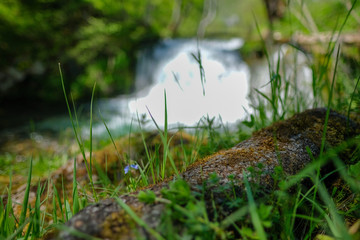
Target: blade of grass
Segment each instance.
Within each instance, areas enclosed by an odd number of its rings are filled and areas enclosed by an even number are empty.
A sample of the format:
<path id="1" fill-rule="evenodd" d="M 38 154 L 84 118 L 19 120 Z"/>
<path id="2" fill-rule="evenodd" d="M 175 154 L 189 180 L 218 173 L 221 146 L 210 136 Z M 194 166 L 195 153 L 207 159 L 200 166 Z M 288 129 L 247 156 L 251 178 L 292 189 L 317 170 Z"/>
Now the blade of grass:
<path id="1" fill-rule="evenodd" d="M 348 168 L 339 157 L 336 153 L 336 150 L 332 151 L 328 154 L 332 154 L 332 156 L 331 158 L 336 168 L 340 174 L 340 175 L 351 188 L 355 192 L 359 193 L 360 191 L 360 186 L 357 180 L 350 176 L 347 171 Z M 350 147 L 353 147 L 355 145 L 356 141 L 357 140 L 355 140 L 348 143 Z"/>
<path id="2" fill-rule="evenodd" d="M 71 209 L 70 204 L 68 200 L 69 199 L 65 199 L 64 201 L 65 205 L 65 209 L 66 215 L 68 220 L 72 218 L 73 214 Z"/>
<path id="3" fill-rule="evenodd" d="M 267 239 L 266 236 L 265 232 L 263 227 L 258 213 L 257 210 L 256 204 L 253 197 L 251 190 L 250 185 L 247 179 L 247 175 L 245 171 L 243 171 L 243 177 L 247 195 L 248 199 L 249 209 L 251 217 L 252 222 L 257 234 L 259 238 L 259 239 L 263 240 Z"/>
<path id="4" fill-rule="evenodd" d="M 80 210 L 79 207 L 79 201 L 77 185 L 76 176 L 76 171 L 77 173 L 76 166 L 76 158 L 74 158 L 73 175 L 73 187 L 72 191 L 73 201 L 73 214 L 75 215 Z"/>
<path id="5" fill-rule="evenodd" d="M 111 183 L 111 182 L 107 175 L 102 168 L 97 162 L 94 162 L 94 166 L 96 170 L 100 181 L 105 188 L 109 186 Z"/>
<path id="6" fill-rule="evenodd" d="M 264 39 L 261 34 L 260 27 L 257 20 L 256 16 L 254 12 L 252 12 L 252 13 L 255 23 L 258 34 L 260 38 L 263 50 L 264 53 L 267 61 L 268 65 L 269 72 L 271 72 L 271 64 L 268 51 L 267 50 L 266 44 Z"/>
<path id="7" fill-rule="evenodd" d="M 56 224 L 58 223 L 57 214 L 57 208 L 56 199 L 57 199 L 55 194 L 55 190 L 56 188 L 54 183 L 53 185 L 53 189 L 52 204 L 52 215 L 53 223 Z"/>
<path id="8" fill-rule="evenodd" d="M 146 222 L 136 215 L 136 214 L 127 204 L 123 202 L 120 198 L 116 197 L 115 199 L 116 201 L 120 206 L 137 224 L 145 229 L 156 239 L 161 240 L 165 240 L 160 234 L 153 229 L 149 227 L 146 223 Z"/>
<path id="9" fill-rule="evenodd" d="M 100 117 L 105 127 L 107 132 L 114 147 L 116 151 L 116 154 L 120 163 L 121 167 L 122 168 L 123 168 L 123 164 L 121 160 L 122 158 L 116 145 L 113 137 L 104 119 L 101 114 L 100 112 Z"/>
<path id="10" fill-rule="evenodd" d="M 85 153 L 84 151 L 82 142 L 80 138 L 79 137 L 77 129 L 76 129 L 70 106 L 68 100 L 64 83 L 63 76 L 60 63 L 58 63 L 59 71 L 61 80 L 62 88 L 66 104 L 73 129 L 78 146 L 79 146 L 84 159 L 86 159 Z M 72 102 L 73 104 L 74 109 L 75 109 L 74 102 Z M 86 166 L 88 169 L 87 163 L 85 160 Z M 75 113 L 76 115 L 76 110 Z M 76 122 L 78 122 L 77 120 Z"/>
<path id="11" fill-rule="evenodd" d="M 248 208 L 247 206 L 243 206 L 228 216 L 223 220 L 222 219 L 221 226 L 224 228 L 226 228 L 231 225 L 235 224 L 238 220 L 243 218 L 248 212 Z"/>
<path id="12" fill-rule="evenodd" d="M 57 225 L 56 227 L 61 231 L 65 231 L 69 233 L 77 239 L 92 240 L 101 240 L 100 238 L 94 237 L 82 232 L 71 227 L 69 227 L 65 225 Z"/>
<path id="13" fill-rule="evenodd" d="M 65 191 L 65 188 L 63 176 L 62 174 L 62 187 L 63 197 L 64 207 L 65 219 L 67 222 L 70 218 L 69 213 L 68 215 L 68 210 L 66 205 L 67 199 L 67 195 Z"/>
<path id="14" fill-rule="evenodd" d="M 328 44 L 327 52 L 327 56 L 324 60 L 322 65 L 321 63 L 321 69 L 317 82 L 320 82 L 325 74 L 327 70 L 330 63 L 331 58 L 333 51 L 334 53 L 336 43 L 338 43 L 342 32 L 345 25 L 348 20 L 350 15 L 354 8 L 357 2 L 357 0 L 356 0 L 352 3 L 351 7 L 347 13 L 347 14 L 342 24 L 339 29 L 338 33 L 336 34 L 336 27 L 333 29 L 330 40 Z M 315 85 L 313 83 L 313 89 L 317 89 L 316 84 Z M 332 40 L 335 38 L 335 39 L 333 42 Z M 335 43 L 334 45 L 332 44 Z M 336 39 L 335 37 L 336 35 Z"/>
<path id="15" fill-rule="evenodd" d="M 205 96 L 205 85 L 206 81 L 205 72 L 202 62 L 202 58 L 201 53 L 199 46 L 199 39 L 197 39 L 197 52 L 195 53 L 191 53 L 192 56 L 198 64 L 199 66 L 200 75 L 201 85 L 202 83 L 203 96 Z"/>
<path id="16" fill-rule="evenodd" d="M 326 141 L 327 128 L 331 105 L 332 103 L 332 99 L 337 70 L 338 62 L 340 54 L 340 46 L 338 46 L 337 54 L 336 56 L 335 67 L 334 69 L 332 82 L 329 95 L 326 114 L 324 122 L 323 131 L 322 135 L 320 151 L 318 159 L 322 159 L 323 154 Z M 319 164 L 316 170 L 317 174 L 316 175 L 315 182 L 315 186 L 313 198 L 313 201 L 315 201 L 317 194 L 317 188 L 319 183 L 320 171 L 320 166 Z M 309 148 L 305 149 L 308 151 L 310 158 L 314 161 L 316 161 L 312 155 L 310 150 Z M 314 204 L 312 207 L 311 216 L 313 216 L 314 210 Z M 311 223 L 310 229 L 313 229 L 312 222 Z"/>
<path id="17" fill-rule="evenodd" d="M 58 202 L 61 215 L 62 221 L 63 222 L 65 222 L 63 209 L 60 196 L 59 195 L 56 187 L 54 183 L 53 189 L 55 197 L 54 195 L 53 198 L 56 198 Z M 56 208 L 54 211 L 55 211 L 55 214 L 57 214 L 56 212 Z M 53 204 L 55 207 L 56 205 L 55 203 L 55 205 Z"/>
<path id="18" fill-rule="evenodd" d="M 63 76 L 60 63 L 58 63 L 59 70 L 62 87 L 63 92 L 68 111 L 71 122 L 75 136 L 77 142 L 83 157 L 85 164 L 90 183 L 91 188 L 96 202 L 98 201 L 97 193 L 96 193 L 93 182 L 92 175 L 91 163 L 92 159 L 91 160 L 92 154 L 92 105 L 95 89 L 96 83 L 95 83 L 93 88 L 91 101 L 90 118 L 90 167 L 87 161 L 83 142 L 80 135 L 77 130 L 76 126 L 78 126 L 78 121 L 76 113 L 74 101 L 72 101 L 73 109 L 74 107 L 74 112 L 76 119 L 76 124 L 75 124 L 70 107 L 67 97 L 66 91 L 64 83 Z"/>
<path id="19" fill-rule="evenodd" d="M 360 80 L 360 76 L 359 76 L 355 85 L 353 93 L 351 95 L 350 101 L 347 113 L 347 123 L 346 128 L 348 132 L 349 129 L 349 125 L 350 117 L 351 107 L 353 100 L 356 91 Z"/>
<path id="20" fill-rule="evenodd" d="M 331 218 L 329 218 L 326 214 L 325 217 L 328 223 L 329 227 L 334 235 L 334 237 L 338 239 L 351 240 L 352 238 L 349 234 L 345 225 L 345 221 L 344 220 L 337 212 L 337 210 L 334 201 L 332 200 L 323 183 L 320 183 L 318 187 L 319 194 L 321 198 L 327 207 L 328 207 Z"/>
<path id="21" fill-rule="evenodd" d="M 38 183 L 36 195 L 35 205 L 33 211 L 34 209 L 34 212 L 32 216 L 32 227 L 33 225 L 31 239 L 34 239 L 40 237 L 41 230 L 40 227 L 41 218 L 40 201 L 42 191 L 42 187 L 40 184 L 40 180 Z"/>
<path id="22" fill-rule="evenodd" d="M 335 65 L 332 82 L 330 90 L 328 102 L 327 107 L 326 115 L 324 125 L 322 138 L 320 151 L 319 158 L 321 158 L 324 150 L 325 144 L 326 139 L 327 127 L 330 111 L 332 101 L 332 97 L 334 88 L 334 84 L 335 82 L 337 69 L 339 57 L 340 55 L 340 45 L 338 48 Z"/>
<path id="23" fill-rule="evenodd" d="M 16 229 L 16 231 L 12 233 L 9 237 L 3 239 L 9 240 L 16 239 L 17 239 L 17 236 L 21 235 L 22 232 L 25 226 L 26 226 L 30 221 L 31 223 L 30 218 L 27 218 L 22 225 L 18 225 L 20 226 Z"/>
<path id="24" fill-rule="evenodd" d="M 294 231 L 295 222 L 296 218 L 296 213 L 298 208 L 300 204 L 300 199 L 301 191 L 299 188 L 295 203 L 293 208 L 291 221 L 290 224 L 290 228 L 288 234 L 291 235 L 289 234 L 293 235 Z"/>
<path id="25" fill-rule="evenodd" d="M 178 169 L 177 169 L 172 157 L 170 153 L 169 155 L 169 146 L 171 141 L 173 137 L 171 137 L 168 141 L 168 120 L 167 101 L 166 90 L 164 90 L 164 109 L 165 113 L 164 126 L 164 134 L 162 138 L 163 142 L 163 165 L 163 180 L 165 177 L 165 165 L 167 157 L 168 157 L 177 177 L 179 174 Z"/>
<path id="26" fill-rule="evenodd" d="M 30 163 L 29 171 L 28 175 L 26 188 L 24 198 L 22 205 L 22 209 L 21 212 L 19 225 L 22 225 L 24 222 L 26 217 L 28 201 L 29 199 L 29 195 L 31 182 L 32 174 L 33 159 L 31 156 Z"/>
<path id="27" fill-rule="evenodd" d="M 157 183 L 156 182 L 156 178 L 154 170 L 154 166 L 153 165 L 154 159 L 151 155 L 148 149 L 145 138 L 144 133 L 142 128 L 140 119 L 137 111 L 137 118 L 139 127 L 142 140 L 148 161 L 150 170 L 152 175 L 153 184 Z"/>
<path id="28" fill-rule="evenodd" d="M 92 134 L 93 116 L 93 101 L 95 93 L 96 86 L 96 82 L 95 82 L 93 87 L 91 99 L 90 110 L 90 142 L 89 151 L 90 155 L 89 160 L 89 171 L 90 183 L 92 186 L 94 197 L 96 202 L 98 202 L 98 197 L 93 184 L 92 173 L 92 149 L 93 141 Z"/>
<path id="29" fill-rule="evenodd" d="M 171 137 L 169 141 L 168 138 L 168 120 L 167 103 L 166 92 L 164 89 L 164 103 L 165 109 L 164 111 L 165 115 L 164 120 L 164 130 L 162 131 L 156 122 L 149 109 L 147 107 L 148 112 L 158 131 L 162 140 L 163 148 L 163 159 L 161 167 L 161 178 L 163 179 L 165 178 L 166 160 L 168 159 L 169 145 L 172 138 Z M 170 156 L 169 158 L 170 162 L 174 170 L 174 172 L 178 177 L 179 173 L 173 160 Z"/>
<path id="30" fill-rule="evenodd" d="M 80 149 L 81 154 L 82 152 L 83 158 L 85 155 L 85 149 L 84 142 L 82 138 L 81 134 L 79 134 L 80 130 L 80 128 L 77 111 L 74 100 L 72 99 L 74 99 L 71 93 L 70 92 L 70 97 L 75 120 L 74 123 L 72 120 L 73 127 L 74 131 L 73 129 L 75 135 L 78 140 L 78 145 Z M 86 168 L 88 168 L 87 161 L 86 163 Z M 87 170 L 88 172 L 88 169 Z"/>
<path id="31" fill-rule="evenodd" d="M 3 213 L 3 209 L 2 200 L 1 203 L 1 215 L 2 213 L 1 222 L 1 236 L 5 238 L 6 237 L 13 233 L 13 232 L 15 229 L 15 216 L 14 219 L 10 217 L 10 213 L 12 213 L 12 200 L 11 196 L 12 184 L 12 171 L 10 171 L 9 182 L 9 186 L 7 190 L 7 203 L 5 207 L 5 211 Z"/>
<path id="32" fill-rule="evenodd" d="M 28 227 L 28 228 L 24 237 L 24 240 L 27 240 L 29 237 L 32 231 L 33 225 L 33 221 L 30 221 Z"/>

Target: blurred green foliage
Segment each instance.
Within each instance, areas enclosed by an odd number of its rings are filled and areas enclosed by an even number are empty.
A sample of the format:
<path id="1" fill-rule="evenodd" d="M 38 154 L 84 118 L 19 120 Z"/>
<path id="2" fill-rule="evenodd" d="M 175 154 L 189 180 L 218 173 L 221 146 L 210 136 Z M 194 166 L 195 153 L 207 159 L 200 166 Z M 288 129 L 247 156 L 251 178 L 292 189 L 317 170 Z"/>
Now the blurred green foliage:
<path id="1" fill-rule="evenodd" d="M 149 46 L 166 37 L 195 37 L 202 20 L 207 17 L 207 6 L 209 0 L 81 0 L 74 1 L 66 0 L 2 0 L 0 6 L 0 104 L 10 100 L 45 100 L 49 103 L 63 101 L 61 92 L 58 68 L 58 61 L 62 64 L 66 84 L 75 99 L 90 99 L 92 86 L 96 80 L 99 97 L 104 97 L 132 91 L 137 57 L 140 50 Z M 269 28 L 263 0 L 217 0 L 215 1 L 214 17 L 205 28 L 205 37 L 242 37 L 248 42 L 259 40 L 254 18 L 259 24 L 261 33 L 265 35 Z M 286 37 L 298 31 L 305 33 L 332 31 L 346 14 L 350 0 L 330 0 L 325 2 L 316 0 L 301 0 L 285 1 L 287 5 L 282 19 L 276 19 L 273 29 Z M 344 30 L 359 30 L 360 7 L 356 6 Z M 254 47 L 247 46 L 249 51 L 254 51 Z"/>
<path id="2" fill-rule="evenodd" d="M 325 1 L 313 0 L 295 0 L 291 1 L 288 1 L 283 19 L 274 23 L 276 31 L 281 32 L 284 36 L 288 36 L 296 32 L 300 32 L 308 34 L 312 34 L 320 32 L 326 32 L 331 33 L 334 29 L 338 29 L 349 11 L 354 0 L 329 0 Z M 357 1 L 349 19 L 344 27 L 344 32 L 355 31 L 359 31 L 360 27 L 360 2 Z"/>
<path id="3" fill-rule="evenodd" d="M 157 0 L 153 1 L 135 0 L 130 1 L 96 0 L 61 1 L 57 0 L 10 0 L 0 2 L 0 83 L 0 100 L 9 99 L 34 99 L 50 101 L 62 101 L 58 69 L 58 62 L 61 62 L 65 76 L 66 85 L 70 86 L 73 97 L 77 99 L 84 99 L 90 95 L 93 84 L 97 82 L 98 89 L 100 96 L 108 96 L 131 91 L 134 72 L 138 50 L 152 44 L 161 38 L 171 36 L 176 33 L 172 26 L 173 10 L 178 8 L 186 13 L 194 21 L 186 27 L 188 31 L 196 32 L 197 23 L 201 17 L 202 0 L 190 1 L 183 1 L 177 6 L 175 1 Z"/>

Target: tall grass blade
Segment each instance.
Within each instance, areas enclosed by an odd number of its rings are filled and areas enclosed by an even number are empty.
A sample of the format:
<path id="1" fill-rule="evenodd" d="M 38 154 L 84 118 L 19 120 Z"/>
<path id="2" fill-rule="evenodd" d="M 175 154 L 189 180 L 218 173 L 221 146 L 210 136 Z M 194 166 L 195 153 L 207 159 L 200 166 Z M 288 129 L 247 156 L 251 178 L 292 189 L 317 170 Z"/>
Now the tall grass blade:
<path id="1" fill-rule="evenodd" d="M 39 237 L 41 232 L 40 227 L 41 218 L 40 201 L 42 190 L 42 185 L 41 187 L 40 182 L 39 180 L 37 188 L 36 197 L 35 203 L 34 212 L 32 215 L 32 227 L 33 225 L 32 231 L 32 235 L 31 239 L 34 239 Z"/>
<path id="2" fill-rule="evenodd" d="M 115 199 L 116 201 L 120 206 L 137 224 L 145 229 L 156 239 L 159 240 L 165 240 L 158 232 L 148 226 L 145 221 L 144 221 L 139 217 L 136 214 L 127 204 L 123 202 L 120 198 L 116 197 Z"/>
<path id="3" fill-rule="evenodd" d="M 318 84 L 323 78 L 326 73 L 330 63 L 331 57 L 335 49 L 336 43 L 338 43 L 342 32 L 344 27 L 348 20 L 350 15 L 354 8 L 358 0 L 354 0 L 341 26 L 340 27 L 338 32 L 336 34 L 336 27 L 333 29 L 330 40 L 328 44 L 327 53 L 327 57 L 324 59 L 322 64 L 320 64 L 320 69 L 319 76 L 317 77 L 313 77 L 313 83 L 314 99 L 318 95 L 316 91 L 316 90 L 321 88 Z M 316 107 L 316 105 L 313 106 Z"/>
<path id="4" fill-rule="evenodd" d="M 201 53 L 199 46 L 199 39 L 197 39 L 197 51 L 195 55 L 195 53 L 191 53 L 192 56 L 198 64 L 200 73 L 200 78 L 202 86 L 203 94 L 204 97 L 205 95 L 205 85 L 206 81 L 205 72 L 202 62 L 202 58 Z"/>
<path id="5" fill-rule="evenodd" d="M 59 195 L 56 187 L 54 183 L 53 189 L 54 193 L 54 194 L 53 198 L 57 200 L 59 205 L 60 212 L 61 214 L 62 222 L 65 222 L 65 218 L 63 217 L 65 217 L 63 209 L 61 200 L 60 195 Z M 57 215 L 56 209 L 54 211 L 56 216 L 56 213 Z M 56 202 L 55 205 L 53 202 L 53 206 L 56 206 Z"/>
<path id="6" fill-rule="evenodd" d="M 65 205 L 65 209 L 67 221 L 72 218 L 73 214 L 71 209 L 70 204 L 68 200 L 69 199 L 65 199 L 64 201 Z"/>
<path id="7" fill-rule="evenodd" d="M 265 41 L 261 34 L 260 27 L 257 20 L 255 13 L 253 11 L 253 16 L 255 23 L 258 34 L 261 40 L 263 51 L 265 55 L 268 65 L 269 73 L 271 73 L 271 64 L 268 51 L 266 45 Z"/>
<path id="8" fill-rule="evenodd" d="M 327 107 L 326 115 L 324 125 L 322 138 L 320 151 L 319 158 L 321 158 L 324 150 L 325 144 L 326 139 L 327 127 L 330 111 L 332 100 L 333 93 L 336 76 L 337 69 L 340 52 L 340 45 L 338 48 L 335 65 L 332 82 L 330 90 L 328 102 Z"/>
<path id="9" fill-rule="evenodd" d="M 85 149 L 84 142 L 82 138 L 81 134 L 79 134 L 80 130 L 80 128 L 77 111 L 72 93 L 70 93 L 70 97 L 72 105 L 73 112 L 75 120 L 74 122 L 72 121 L 74 132 L 75 135 L 77 140 L 80 151 L 84 158 L 85 154 Z M 88 168 L 87 161 L 86 163 L 86 168 Z"/>
<path id="10" fill-rule="evenodd" d="M 347 132 L 349 129 L 349 125 L 350 117 L 351 107 L 353 100 L 354 97 L 360 80 L 360 76 L 359 76 L 355 85 L 353 93 L 351 95 L 350 101 L 347 113 L 347 123 L 346 128 L 347 126 Z"/>
<path id="11" fill-rule="evenodd" d="M 77 142 L 83 157 L 85 164 L 90 183 L 91 189 L 92 189 L 95 200 L 97 203 L 98 199 L 97 194 L 94 187 L 92 176 L 92 168 L 91 164 L 92 158 L 91 160 L 92 154 L 92 105 L 95 89 L 96 83 L 95 83 L 93 88 L 91 101 L 90 118 L 90 164 L 87 163 L 85 152 L 84 145 L 80 135 L 77 130 L 75 123 L 73 119 L 69 103 L 67 98 L 66 91 L 64 83 L 63 76 L 60 63 L 58 63 L 60 76 L 62 85 L 63 92 L 67 107 L 69 115 L 73 129 L 75 136 Z M 76 122 L 78 127 L 78 122 L 76 114 L 75 105 L 73 101 L 72 102 L 74 109 L 74 113 L 76 117 Z"/>
<path id="12" fill-rule="evenodd" d="M 356 4 L 358 0 L 354 0 L 349 10 L 348 11 L 343 23 L 342 24 L 340 27 L 337 37 L 335 41 L 335 43 L 338 42 L 344 27 L 347 22 L 349 18 L 351 13 L 355 7 Z"/>
<path id="13" fill-rule="evenodd" d="M 97 172 L 99 179 L 103 186 L 108 187 L 111 183 L 111 182 L 108 176 L 104 171 L 100 165 L 96 162 L 94 162 L 94 166 Z"/>
<path id="14" fill-rule="evenodd" d="M 337 213 L 337 210 L 334 202 L 327 191 L 325 186 L 321 182 L 318 186 L 319 195 L 328 208 L 331 218 L 329 218 L 325 213 L 325 217 L 332 232 L 335 238 L 339 239 L 350 240 L 352 239 L 347 230 L 344 219 Z"/>
<path id="15" fill-rule="evenodd" d="M 333 155 L 332 156 L 331 159 L 332 159 L 336 168 L 340 174 L 340 175 L 355 193 L 360 193 L 360 188 L 359 181 L 349 175 L 348 171 L 347 173 L 348 168 L 339 157 L 335 154 L 329 153 Z M 349 146 L 352 147 L 355 145 L 350 142 L 349 141 Z M 354 158 L 358 157 L 358 155 L 356 155 L 352 158 Z"/>
<path id="16" fill-rule="evenodd" d="M 12 171 L 10 171 L 9 182 L 9 186 L 7 190 L 7 203 L 5 207 L 5 209 L 3 209 L 3 204 L 1 199 L 1 214 L 0 212 L 1 219 L 0 217 L 1 228 L 0 237 L 4 238 L 12 234 L 15 228 L 15 224 L 16 224 L 14 219 L 10 217 L 11 214 L 13 210 L 12 207 L 12 200 L 11 196 L 12 184 Z"/>
<path id="17" fill-rule="evenodd" d="M 28 219 L 30 222 L 28 226 L 28 228 L 24 237 L 24 240 L 27 240 L 29 237 L 32 231 L 33 227 L 33 221 L 30 221 L 30 219 Z"/>
<path id="18" fill-rule="evenodd" d="M 100 238 L 94 237 L 89 235 L 85 233 L 75 229 L 76 228 L 69 227 L 65 225 L 58 225 L 57 228 L 61 231 L 65 231 L 71 234 L 71 236 L 72 236 L 76 237 L 74 239 L 91 240 L 101 240 Z"/>
<path id="19" fill-rule="evenodd" d="M 237 221 L 243 218 L 248 212 L 248 208 L 249 207 L 245 206 L 240 208 L 239 209 L 232 213 L 223 220 L 222 219 L 221 226 L 224 228 L 226 228 L 231 225 L 235 224 L 236 222 Z"/>
<path id="20" fill-rule="evenodd" d="M 55 194 L 55 190 L 56 188 L 54 183 L 53 188 L 52 203 L 52 215 L 53 223 L 56 224 L 58 223 L 57 212 L 57 208 L 56 199 L 57 199 Z"/>
<path id="21" fill-rule="evenodd" d="M 29 197 L 30 187 L 31 183 L 32 173 L 33 159 L 31 156 L 30 163 L 29 171 L 28 175 L 26 188 L 24 196 L 24 200 L 23 200 L 21 213 L 20 218 L 19 225 L 22 225 L 24 223 L 26 216 L 28 203 Z"/>
<path id="22" fill-rule="evenodd" d="M 259 239 L 263 240 L 267 239 L 266 236 L 265 232 L 260 219 L 259 215 L 257 211 L 257 207 L 254 199 L 252 194 L 250 185 L 247 179 L 247 176 L 244 170 L 243 173 L 243 177 L 247 195 L 249 204 L 249 209 L 251 217 L 251 219 Z"/>
<path id="23" fill-rule="evenodd" d="M 79 201 L 78 192 L 76 176 L 77 171 L 76 168 L 76 158 L 74 158 L 73 175 L 73 187 L 72 191 L 73 201 L 73 214 L 75 215 L 80 210 L 79 207 Z"/>
<path id="24" fill-rule="evenodd" d="M 10 235 L 6 238 L 1 238 L 4 239 L 9 240 L 16 239 L 20 239 L 16 237 L 19 236 L 20 236 L 24 228 L 30 221 L 31 224 L 30 218 L 27 218 L 22 225 L 18 225 L 20 226 Z"/>
<path id="25" fill-rule="evenodd" d="M 61 80 L 62 88 L 66 104 L 73 129 L 75 136 L 75 137 L 84 159 L 86 159 L 86 157 L 84 151 L 82 142 L 80 138 L 79 137 L 78 132 L 75 125 L 71 110 L 68 100 L 64 83 L 63 76 L 60 63 L 58 63 L 59 71 Z M 74 111 L 75 109 L 74 102 L 71 103 L 73 103 Z M 85 161 L 87 168 L 87 162 Z M 76 115 L 76 110 L 75 113 Z M 77 119 L 77 117 L 75 118 Z M 77 122 L 79 121 L 75 121 Z"/>
<path id="26" fill-rule="evenodd" d="M 153 182 L 155 185 L 156 181 L 156 178 L 154 170 L 154 164 L 153 166 L 154 160 L 154 159 L 151 155 L 148 149 L 145 138 L 142 128 L 140 119 L 138 113 L 137 114 L 137 118 L 139 127 L 142 140 L 148 161 L 152 177 Z"/>
<path id="27" fill-rule="evenodd" d="M 104 119 L 101 114 L 100 112 L 100 117 L 106 129 L 107 133 L 108 134 L 113 145 L 115 150 L 116 150 L 116 154 L 119 160 L 121 165 L 122 168 L 122 161 L 120 161 L 121 160 L 121 156 L 119 152 L 119 150 L 118 150 L 113 137 Z"/>
<path id="28" fill-rule="evenodd" d="M 96 203 L 98 200 L 97 194 L 96 192 L 93 185 L 92 172 L 93 174 L 92 170 L 93 166 L 92 165 L 92 147 L 93 143 L 92 134 L 93 116 L 93 102 L 96 86 L 96 82 L 95 82 L 93 87 L 91 99 L 90 110 L 90 141 L 89 152 L 90 156 L 89 157 L 89 172 L 90 182 L 92 186 L 94 196 Z"/>
<path id="29" fill-rule="evenodd" d="M 163 148 L 163 159 L 161 167 L 161 178 L 164 179 L 165 177 L 166 164 L 168 157 L 176 175 L 179 175 L 178 169 L 177 169 L 175 164 L 172 158 L 169 154 L 169 145 L 171 141 L 171 137 L 168 141 L 168 120 L 167 103 L 166 92 L 164 89 L 164 109 L 165 107 L 164 114 L 165 112 L 164 121 L 164 130 L 162 131 L 156 122 L 149 109 L 147 107 L 148 112 L 158 131 L 162 140 Z"/>
<path id="30" fill-rule="evenodd" d="M 65 191 L 65 188 L 63 176 L 62 174 L 62 190 L 63 194 L 64 210 L 65 219 L 67 222 L 70 218 L 69 213 L 68 215 L 68 210 L 66 204 L 67 201 L 68 203 L 67 196 L 67 195 Z"/>

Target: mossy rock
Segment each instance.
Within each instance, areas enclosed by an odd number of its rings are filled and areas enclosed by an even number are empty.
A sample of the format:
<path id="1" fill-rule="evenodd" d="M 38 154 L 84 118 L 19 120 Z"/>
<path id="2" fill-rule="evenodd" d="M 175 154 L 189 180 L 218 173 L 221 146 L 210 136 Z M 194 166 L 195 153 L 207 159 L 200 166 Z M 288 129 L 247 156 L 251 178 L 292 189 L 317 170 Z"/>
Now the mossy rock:
<path id="1" fill-rule="evenodd" d="M 342 146 L 342 150 L 348 149 L 349 145 L 343 144 L 347 139 L 352 139 L 360 133 L 359 122 L 348 119 L 344 116 L 334 111 L 329 111 L 329 117 L 326 121 L 327 110 L 323 108 L 309 110 L 295 115 L 290 119 L 276 123 L 253 134 L 251 138 L 242 142 L 228 150 L 221 151 L 205 158 L 198 160 L 177 177 L 171 177 L 157 184 L 149 186 L 141 190 L 152 190 L 158 198 L 163 196 L 174 188 L 173 179 L 182 179 L 190 186 L 193 193 L 199 191 L 199 186 L 213 182 L 212 187 L 207 190 L 206 196 L 215 190 L 230 183 L 234 183 L 236 191 L 244 191 L 244 173 L 248 175 L 250 169 L 260 169 L 259 176 L 248 179 L 260 185 L 262 189 L 273 189 L 273 180 L 272 175 L 277 167 L 282 167 L 284 176 L 290 176 L 296 174 L 313 162 L 313 158 L 318 158 L 323 147 L 324 151 Z M 108 199 L 86 207 L 65 224 L 68 228 L 99 238 L 114 239 L 132 239 L 145 238 L 150 239 L 154 238 L 145 228 L 134 223 L 119 205 L 116 199 Z M 159 229 L 164 215 L 170 204 L 162 202 L 146 203 L 139 201 L 136 195 L 119 195 L 119 199 L 125 203 L 152 229 Z M 68 230 L 63 231 L 46 239 L 81 239 L 76 237 Z M 218 194 L 213 201 L 206 201 L 209 206 L 205 206 L 207 210 L 212 209 L 212 204 L 227 201 L 222 194 Z M 350 157 L 346 155 L 351 152 L 345 150 L 336 152 L 343 156 L 345 164 Z M 326 174 L 333 170 L 323 164 L 322 174 Z M 79 228 L 75 222 L 89 219 L 89 224 L 83 224 Z M 116 209 L 105 216 L 101 215 L 105 209 Z M 182 229 L 181 225 L 185 222 L 178 221 L 174 229 Z M 327 121 L 325 142 L 323 138 L 324 125 Z M 97 212 L 103 217 L 98 219 Z M 94 223 L 97 227 L 95 232 L 93 227 Z M 232 213 L 230 209 L 226 214 L 228 215 Z M 216 173 L 216 181 L 212 178 Z M 125 224 L 124 219 L 130 220 Z"/>

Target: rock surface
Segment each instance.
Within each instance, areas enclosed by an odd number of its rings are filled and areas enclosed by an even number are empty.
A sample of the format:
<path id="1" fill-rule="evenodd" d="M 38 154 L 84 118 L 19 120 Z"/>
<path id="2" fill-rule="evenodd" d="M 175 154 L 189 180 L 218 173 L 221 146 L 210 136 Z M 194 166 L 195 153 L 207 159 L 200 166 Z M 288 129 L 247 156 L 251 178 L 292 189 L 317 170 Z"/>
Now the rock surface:
<path id="1" fill-rule="evenodd" d="M 326 108 L 309 110 L 295 115 L 291 118 L 274 124 L 253 134 L 251 138 L 240 143 L 231 149 L 219 152 L 196 162 L 180 175 L 180 176 L 192 186 L 201 184 L 209 178 L 214 171 L 220 179 L 219 184 L 224 184 L 228 181 L 228 176 L 232 175 L 239 180 L 239 188 L 242 188 L 243 172 L 252 166 L 256 168 L 260 162 L 264 166 L 260 181 L 264 185 L 272 184 L 270 175 L 276 166 L 282 166 L 285 174 L 290 175 L 296 174 L 312 161 L 305 147 L 310 149 L 314 157 L 319 157 L 326 114 Z M 68 229 L 61 231 L 56 237 L 51 237 L 47 239 L 83 239 L 70 234 L 69 229 L 73 229 L 103 239 L 136 239 L 140 236 L 148 239 L 152 239 L 146 230 L 136 224 L 125 212 L 114 199 L 108 199 L 89 206 L 82 210 L 65 224 Z M 345 140 L 360 134 L 359 124 L 334 111 L 330 111 L 326 132 L 326 141 L 325 148 L 337 146 Z M 154 230 L 159 225 L 162 213 L 165 207 L 164 203 L 147 204 L 140 202 L 135 195 L 123 195 L 119 197 L 145 222 Z M 172 179 L 168 179 L 164 182 L 147 187 L 159 197 L 161 188 L 168 186 Z"/>

